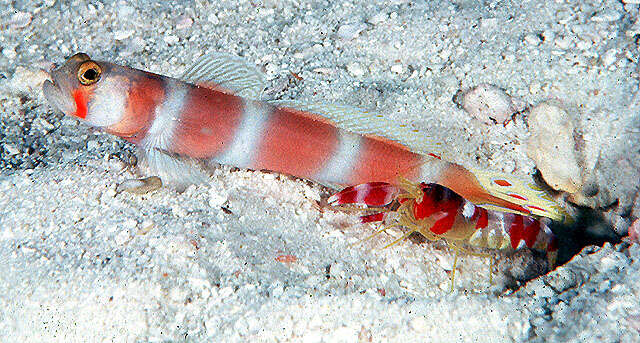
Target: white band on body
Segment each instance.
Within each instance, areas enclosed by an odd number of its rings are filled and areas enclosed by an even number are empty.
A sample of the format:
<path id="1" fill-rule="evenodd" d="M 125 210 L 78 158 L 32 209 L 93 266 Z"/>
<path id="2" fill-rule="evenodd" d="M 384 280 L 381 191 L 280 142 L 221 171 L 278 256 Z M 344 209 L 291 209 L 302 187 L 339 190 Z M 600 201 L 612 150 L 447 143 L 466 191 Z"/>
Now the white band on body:
<path id="1" fill-rule="evenodd" d="M 336 184 L 347 183 L 349 178 L 357 164 L 362 142 L 362 137 L 344 130 L 338 130 L 338 144 L 337 148 L 333 153 L 329 160 L 325 163 L 323 168 L 314 176 L 314 179 L 320 182 L 324 182 Z"/>
<path id="2" fill-rule="evenodd" d="M 179 122 L 181 113 L 182 113 L 186 97 L 190 89 L 187 85 L 171 80 L 167 80 L 165 98 L 163 102 L 155 108 L 154 119 L 142 143 L 145 148 L 155 148 L 167 150 L 171 147 L 175 130 Z"/>
<path id="3" fill-rule="evenodd" d="M 265 104 L 251 100 L 243 99 L 243 112 L 240 125 L 237 127 L 232 141 L 219 156 L 214 157 L 213 160 L 222 164 L 228 164 L 243 168 L 248 167 L 254 159 L 258 147 L 265 132 L 266 127 L 271 114 L 274 108 Z"/>

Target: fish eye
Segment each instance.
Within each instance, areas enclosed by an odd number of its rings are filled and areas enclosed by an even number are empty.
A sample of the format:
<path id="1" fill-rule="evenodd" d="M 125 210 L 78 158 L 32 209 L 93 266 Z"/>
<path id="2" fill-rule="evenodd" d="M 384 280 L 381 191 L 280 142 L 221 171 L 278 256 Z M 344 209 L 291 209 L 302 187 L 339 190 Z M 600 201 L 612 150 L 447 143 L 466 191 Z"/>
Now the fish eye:
<path id="1" fill-rule="evenodd" d="M 77 75 L 78 79 L 81 84 L 86 86 L 91 85 L 95 83 L 100 79 L 101 73 L 101 68 L 96 62 L 92 61 L 86 61 L 80 65 Z"/>

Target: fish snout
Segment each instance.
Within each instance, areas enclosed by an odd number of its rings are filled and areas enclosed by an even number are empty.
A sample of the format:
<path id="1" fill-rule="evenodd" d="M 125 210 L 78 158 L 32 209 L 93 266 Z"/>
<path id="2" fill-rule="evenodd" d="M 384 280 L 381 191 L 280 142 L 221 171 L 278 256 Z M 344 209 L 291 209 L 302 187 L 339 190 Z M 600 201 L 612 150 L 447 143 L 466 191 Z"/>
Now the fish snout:
<path id="1" fill-rule="evenodd" d="M 56 84 L 56 81 L 54 75 L 50 74 L 52 80 L 45 80 L 43 84 L 43 92 L 45 97 L 51 106 L 55 107 L 62 112 L 67 115 L 74 113 L 76 109 L 71 94 L 62 90 L 59 84 Z"/>

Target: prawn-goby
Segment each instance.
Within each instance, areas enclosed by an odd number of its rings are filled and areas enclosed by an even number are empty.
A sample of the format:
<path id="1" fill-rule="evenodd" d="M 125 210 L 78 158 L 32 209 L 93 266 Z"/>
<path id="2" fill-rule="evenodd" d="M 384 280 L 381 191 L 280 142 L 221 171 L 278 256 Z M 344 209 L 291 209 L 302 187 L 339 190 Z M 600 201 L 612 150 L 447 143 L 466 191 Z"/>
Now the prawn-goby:
<path id="1" fill-rule="evenodd" d="M 68 59 L 63 65 L 51 72 L 51 80 L 44 83 L 44 93 L 50 103 L 64 113 L 134 143 L 139 148 L 141 160 L 146 162 L 151 173 L 160 176 L 165 184 L 184 185 L 204 181 L 204 170 L 211 162 L 227 164 L 243 168 L 264 169 L 314 180 L 327 185 L 341 186 L 377 182 L 395 183 L 400 177 L 417 183 L 428 182 L 441 184 L 477 205 L 503 211 L 562 219 L 564 213 L 544 192 L 529 181 L 498 173 L 464 167 L 439 158 L 446 155 L 447 148 L 423 134 L 392 122 L 379 115 L 347 106 L 294 101 L 264 101 L 260 95 L 266 85 L 265 77 L 253 66 L 234 56 L 216 54 L 203 56 L 178 79 L 92 59 L 83 52 Z"/>

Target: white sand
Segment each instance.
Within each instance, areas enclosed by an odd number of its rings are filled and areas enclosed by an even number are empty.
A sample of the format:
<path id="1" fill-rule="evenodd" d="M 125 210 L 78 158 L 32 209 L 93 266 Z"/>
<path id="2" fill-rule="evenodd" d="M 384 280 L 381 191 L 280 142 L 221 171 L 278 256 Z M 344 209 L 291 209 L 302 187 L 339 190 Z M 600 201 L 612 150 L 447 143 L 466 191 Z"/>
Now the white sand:
<path id="1" fill-rule="evenodd" d="M 629 221 L 640 213 L 637 195 L 638 117 L 633 97 L 637 91 L 638 5 L 578 1 L 482 3 L 469 0 L 435 1 L 428 5 L 399 0 L 388 2 L 293 3 L 245 1 L 189 2 L 169 5 L 131 4 L 40 3 L 0 1 L 0 271 L 0 342 L 184 341 L 243 342 L 247 341 L 366 342 L 640 341 L 639 245 L 589 248 L 568 263 L 512 292 L 505 287 L 542 273 L 528 251 L 511 256 L 497 255 L 499 272 L 492 287 L 488 282 L 488 259 L 465 257 L 457 273 L 456 292 L 447 294 L 452 255 L 443 245 L 404 243 L 382 250 L 399 232 L 385 233 L 361 245 L 349 246 L 372 233 L 373 227 L 353 225 L 353 216 L 316 207 L 323 189 L 311 183 L 275 175 L 220 168 L 209 184 L 191 188 L 180 194 L 168 189 L 144 196 L 114 193 L 116 185 L 132 175 L 107 156 L 132 149 L 114 137 L 90 129 L 51 110 L 37 87 L 42 75 L 27 73 L 76 52 L 177 77 L 195 58 L 206 52 L 223 51 L 241 55 L 261 66 L 271 80 L 270 94 L 276 98 L 316 99 L 373 109 L 449 144 L 448 157 L 464 164 L 486 166 L 520 174 L 531 173 L 533 165 L 522 149 L 529 133 L 521 114 L 509 125 L 487 125 L 471 118 L 452 101 L 458 91 L 483 83 L 495 84 L 527 106 L 552 98 L 562 102 L 582 130 L 584 168 L 602 190 L 593 203 L 602 207 L 615 199 L 630 207 L 631 215 L 609 214 L 615 220 Z M 278 262 L 278 256 L 295 256 L 296 262 Z"/>

